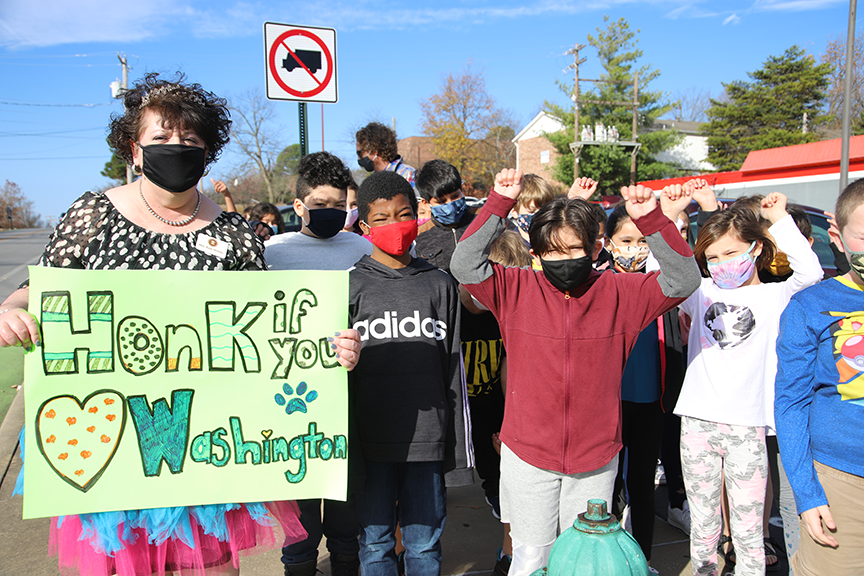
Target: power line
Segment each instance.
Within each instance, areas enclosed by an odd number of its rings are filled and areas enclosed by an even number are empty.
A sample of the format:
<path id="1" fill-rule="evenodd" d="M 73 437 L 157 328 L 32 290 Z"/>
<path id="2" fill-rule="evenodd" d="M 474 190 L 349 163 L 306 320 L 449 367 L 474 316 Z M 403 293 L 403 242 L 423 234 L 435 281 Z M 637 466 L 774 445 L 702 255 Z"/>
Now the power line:
<path id="1" fill-rule="evenodd" d="M 59 104 L 37 103 L 16 102 L 8 101 L 0 101 L 0 104 L 24 106 L 39 107 L 88 107 L 109 106 L 113 104 L 113 102 L 88 104 Z"/>
<path id="2" fill-rule="evenodd" d="M 0 137 L 15 137 L 13 136 L 30 137 L 43 136 L 63 134 L 85 132 L 85 131 L 104 130 L 104 127 L 100 126 L 101 127 L 76 129 L 71 130 L 57 131 L 38 133 L 22 133 L 0 132 Z"/>
<path id="3" fill-rule="evenodd" d="M 92 57 L 108 55 L 113 55 L 113 52 L 101 52 L 103 53 L 83 54 L 70 54 L 48 55 L 17 55 L 13 54 L 7 55 L 0 55 L 0 59 L 8 58 L 21 59 L 29 58 L 33 59 L 38 58 L 71 58 Z"/>
<path id="4" fill-rule="evenodd" d="M 115 64 L 74 64 L 52 63 L 15 62 L 3 62 L 2 66 L 16 66 L 14 65 L 32 67 L 109 67 L 113 67 Z"/>
<path id="5" fill-rule="evenodd" d="M 53 157 L 31 158 L 4 158 L 0 157 L 0 161 L 11 161 L 15 162 L 22 161 L 33 161 L 56 160 L 89 159 L 103 159 L 106 157 L 104 156 L 96 156 L 74 157 Z"/>

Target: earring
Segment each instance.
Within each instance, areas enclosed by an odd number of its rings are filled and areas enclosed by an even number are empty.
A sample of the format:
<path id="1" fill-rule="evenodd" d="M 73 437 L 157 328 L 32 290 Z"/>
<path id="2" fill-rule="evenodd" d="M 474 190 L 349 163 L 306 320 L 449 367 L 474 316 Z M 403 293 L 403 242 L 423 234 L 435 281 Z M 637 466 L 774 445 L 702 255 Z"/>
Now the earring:
<path id="1" fill-rule="evenodd" d="M 140 166 L 133 164 L 132 169 L 132 173 L 137 176 L 139 176 L 143 174 L 142 168 Z"/>

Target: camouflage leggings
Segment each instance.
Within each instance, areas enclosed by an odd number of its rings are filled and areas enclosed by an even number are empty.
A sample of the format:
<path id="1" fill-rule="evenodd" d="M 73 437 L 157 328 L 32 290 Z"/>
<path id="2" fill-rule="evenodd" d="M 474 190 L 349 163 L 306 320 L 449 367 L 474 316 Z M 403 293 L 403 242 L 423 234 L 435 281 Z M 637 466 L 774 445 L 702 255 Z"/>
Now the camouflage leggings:
<path id="1" fill-rule="evenodd" d="M 722 424 L 682 416 L 681 429 L 681 456 L 684 479 L 691 515 L 691 559 L 694 575 L 716 575 L 718 571 L 717 547 L 722 526 L 722 520 L 720 503 L 722 478 L 724 471 L 730 510 L 730 526 L 737 559 L 736 576 L 763 576 L 765 568 L 762 522 L 768 468 L 764 426 L 743 426 Z"/>

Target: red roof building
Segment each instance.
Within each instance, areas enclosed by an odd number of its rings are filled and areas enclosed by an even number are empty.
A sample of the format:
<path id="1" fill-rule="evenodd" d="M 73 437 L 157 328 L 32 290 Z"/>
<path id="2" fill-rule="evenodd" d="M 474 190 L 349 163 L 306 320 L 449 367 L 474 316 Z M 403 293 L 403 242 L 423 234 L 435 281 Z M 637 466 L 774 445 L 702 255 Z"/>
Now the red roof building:
<path id="1" fill-rule="evenodd" d="M 750 152 L 739 171 L 710 173 L 702 175 L 711 185 L 718 197 L 729 198 L 759 194 L 767 194 L 774 191 L 782 192 L 793 202 L 812 206 L 825 210 L 833 210 L 838 195 L 841 152 L 841 138 L 817 142 Z M 850 137 L 849 182 L 864 177 L 864 135 Z M 682 183 L 693 178 L 692 176 L 661 180 L 639 182 L 658 191 L 668 184 Z"/>

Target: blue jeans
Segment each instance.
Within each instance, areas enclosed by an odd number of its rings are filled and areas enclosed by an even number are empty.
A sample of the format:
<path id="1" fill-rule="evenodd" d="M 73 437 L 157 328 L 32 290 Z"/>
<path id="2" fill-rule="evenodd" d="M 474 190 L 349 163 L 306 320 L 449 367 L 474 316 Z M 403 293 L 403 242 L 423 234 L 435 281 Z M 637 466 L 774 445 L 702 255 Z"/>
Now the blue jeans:
<path id="1" fill-rule="evenodd" d="M 306 539 L 282 548 L 282 562 L 287 565 L 300 564 L 317 558 L 319 544 L 323 535 L 327 537 L 327 548 L 331 555 L 336 554 L 349 556 L 358 554 L 358 538 L 359 527 L 356 511 L 355 494 L 348 494 L 347 502 L 323 499 L 323 523 L 322 519 L 322 499 L 297 500 L 301 515 L 300 520 L 309 535 Z"/>
<path id="2" fill-rule="evenodd" d="M 439 576 L 441 561 L 440 538 L 446 522 L 446 494 L 441 462 L 410 462 L 404 463 L 374 462 L 366 460 L 365 492 L 357 494 L 357 509 L 360 522 L 360 559 L 363 576 L 398 576 L 397 559 L 394 550 L 396 541 L 395 536 L 397 520 L 401 528 L 402 543 L 405 548 L 405 571 L 407 576 Z"/>

